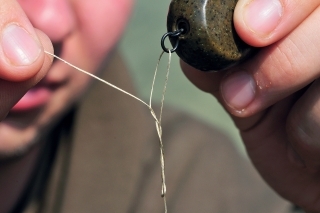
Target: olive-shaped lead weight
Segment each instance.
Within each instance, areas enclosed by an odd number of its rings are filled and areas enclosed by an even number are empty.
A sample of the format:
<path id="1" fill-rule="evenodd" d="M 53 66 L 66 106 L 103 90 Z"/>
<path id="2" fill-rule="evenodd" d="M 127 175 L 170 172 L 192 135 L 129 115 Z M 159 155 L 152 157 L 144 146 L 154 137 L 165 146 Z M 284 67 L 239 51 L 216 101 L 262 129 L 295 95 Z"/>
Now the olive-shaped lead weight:
<path id="1" fill-rule="evenodd" d="M 178 37 L 169 37 L 172 44 L 174 46 L 179 38 L 179 44 L 176 50 L 176 52 L 181 59 L 192 66 L 203 71 L 218 71 L 226 69 L 239 63 L 251 55 L 254 50 L 254 48 L 243 42 L 236 33 L 233 24 L 233 15 L 234 9 L 238 0 L 172 0 L 169 9 L 167 20 L 167 28 L 168 32 L 173 32 L 183 28 L 182 34 Z"/>

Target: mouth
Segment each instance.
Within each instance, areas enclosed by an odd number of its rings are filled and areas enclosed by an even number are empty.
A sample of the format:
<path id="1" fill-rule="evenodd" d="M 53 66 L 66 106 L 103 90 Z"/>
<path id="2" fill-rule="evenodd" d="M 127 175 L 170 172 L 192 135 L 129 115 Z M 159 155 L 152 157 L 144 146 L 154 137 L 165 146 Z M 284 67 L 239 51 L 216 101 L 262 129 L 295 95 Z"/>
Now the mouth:
<path id="1" fill-rule="evenodd" d="M 22 112 L 32 110 L 41 107 L 47 103 L 55 89 L 59 86 L 57 83 L 51 83 L 46 80 L 45 76 L 40 82 L 29 90 L 15 105 L 11 110 L 10 112 Z M 58 56 L 60 56 L 60 55 L 62 51 L 62 43 L 55 43 L 54 45 L 53 43 L 54 50 L 54 54 Z M 53 64 L 57 61 L 54 59 Z"/>

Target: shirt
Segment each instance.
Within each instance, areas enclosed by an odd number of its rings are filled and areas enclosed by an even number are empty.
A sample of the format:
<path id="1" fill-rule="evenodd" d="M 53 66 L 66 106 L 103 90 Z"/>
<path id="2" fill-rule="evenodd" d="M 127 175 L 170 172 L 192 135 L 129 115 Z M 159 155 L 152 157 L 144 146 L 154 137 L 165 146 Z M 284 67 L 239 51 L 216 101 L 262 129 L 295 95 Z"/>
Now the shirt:
<path id="1" fill-rule="evenodd" d="M 99 82 L 94 82 L 93 86 L 80 104 L 70 111 L 51 133 L 50 138 L 43 155 L 25 194 L 21 199 L 22 212 L 29 213 L 111 212 L 113 213 L 132 212 L 142 213 L 147 212 L 164 213 L 164 205 L 161 196 L 160 155 L 158 139 L 154 121 L 148 108 L 135 100 Z M 165 153 L 168 213 L 190 212 L 205 213 L 211 212 L 224 213 L 270 213 L 293 212 L 291 205 L 280 197 L 266 185 L 247 159 L 240 155 L 226 136 L 211 126 L 207 125 L 187 114 L 166 107 L 164 111 L 163 123 L 163 137 Z M 102 76 L 106 80 L 130 92 L 135 90 L 120 55 L 116 53 L 110 60 Z"/>

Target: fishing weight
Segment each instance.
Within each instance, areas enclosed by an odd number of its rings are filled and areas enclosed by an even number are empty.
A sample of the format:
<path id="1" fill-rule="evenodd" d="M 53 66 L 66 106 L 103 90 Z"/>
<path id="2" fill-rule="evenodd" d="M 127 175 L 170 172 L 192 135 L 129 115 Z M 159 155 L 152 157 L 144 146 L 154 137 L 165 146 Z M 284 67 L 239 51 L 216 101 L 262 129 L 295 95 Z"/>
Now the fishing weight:
<path id="1" fill-rule="evenodd" d="M 234 9 L 238 0 L 172 0 L 169 9 L 167 20 L 167 28 L 168 32 L 182 32 L 177 36 L 169 36 L 172 46 L 176 46 L 175 51 L 181 59 L 190 65 L 202 71 L 217 71 L 224 70 L 238 64 L 247 58 L 253 53 L 255 49 L 242 41 L 236 33 L 233 23 L 233 15 Z"/>

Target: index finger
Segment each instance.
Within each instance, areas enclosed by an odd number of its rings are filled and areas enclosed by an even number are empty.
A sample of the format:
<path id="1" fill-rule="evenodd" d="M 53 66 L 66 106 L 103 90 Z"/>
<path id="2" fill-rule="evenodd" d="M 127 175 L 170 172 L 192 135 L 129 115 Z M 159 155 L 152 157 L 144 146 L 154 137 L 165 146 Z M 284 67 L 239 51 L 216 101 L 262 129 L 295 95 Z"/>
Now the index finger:
<path id="1" fill-rule="evenodd" d="M 320 2 L 319 0 L 307 0 L 303 1 L 297 0 L 239 0 L 236 6 L 234 14 L 234 24 L 237 32 L 242 39 L 251 46 L 261 47 L 269 45 L 279 40 L 285 36 L 298 26 L 305 19 L 319 6 Z"/>

